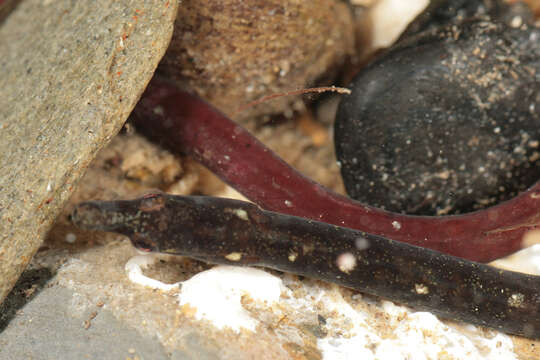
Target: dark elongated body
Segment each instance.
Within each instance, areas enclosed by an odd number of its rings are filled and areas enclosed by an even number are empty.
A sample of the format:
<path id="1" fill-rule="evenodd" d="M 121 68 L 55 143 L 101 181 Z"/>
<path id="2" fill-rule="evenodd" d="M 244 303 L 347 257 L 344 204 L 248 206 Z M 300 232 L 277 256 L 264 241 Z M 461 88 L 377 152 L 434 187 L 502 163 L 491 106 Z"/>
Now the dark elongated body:
<path id="1" fill-rule="evenodd" d="M 85 229 L 117 232 L 127 235 L 136 247 L 143 250 L 183 255 L 213 263 L 262 266 L 324 280 L 403 303 L 418 309 L 424 309 L 445 317 L 491 327 L 509 333 L 540 339 L 540 277 L 501 270 L 485 265 L 442 254 L 435 251 L 324 223 L 262 210 L 253 204 L 234 200 L 206 197 L 185 197 L 162 194 L 153 194 L 136 200 L 86 202 L 77 206 L 72 215 L 73 223 Z"/>

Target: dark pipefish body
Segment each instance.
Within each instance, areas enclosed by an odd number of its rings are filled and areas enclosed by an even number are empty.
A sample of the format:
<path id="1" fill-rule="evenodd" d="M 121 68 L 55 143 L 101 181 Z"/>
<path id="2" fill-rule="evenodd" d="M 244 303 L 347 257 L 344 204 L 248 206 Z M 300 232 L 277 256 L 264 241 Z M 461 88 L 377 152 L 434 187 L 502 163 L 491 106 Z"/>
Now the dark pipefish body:
<path id="1" fill-rule="evenodd" d="M 72 221 L 81 228 L 121 233 L 129 237 L 134 246 L 142 250 L 188 256 L 205 262 L 248 266 L 261 266 L 323 280 L 395 301 L 448 318 L 494 328 L 501 331 L 533 338 L 540 338 L 540 277 L 500 269 L 355 230 L 297 217 L 263 210 L 252 204 L 228 199 L 191 196 L 174 196 L 160 193 L 133 200 L 95 201 L 78 204 L 72 215 Z"/>

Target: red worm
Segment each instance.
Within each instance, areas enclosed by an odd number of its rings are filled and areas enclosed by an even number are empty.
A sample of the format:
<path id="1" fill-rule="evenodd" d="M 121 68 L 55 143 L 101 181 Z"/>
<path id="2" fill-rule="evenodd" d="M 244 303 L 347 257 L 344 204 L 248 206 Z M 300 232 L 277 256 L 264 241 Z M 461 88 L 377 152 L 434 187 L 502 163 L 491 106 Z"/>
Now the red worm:
<path id="1" fill-rule="evenodd" d="M 527 191 L 508 201 L 483 210 L 461 215 L 432 217 L 404 215 L 385 211 L 365 205 L 329 190 L 297 172 L 240 126 L 199 98 L 181 90 L 168 82 L 154 78 L 150 83 L 133 113 L 132 120 L 137 128 L 144 134 L 160 142 L 173 151 L 192 156 L 241 193 L 264 209 L 316 220 L 378 235 L 475 261 L 486 262 L 508 255 L 522 248 L 523 233 L 540 226 L 540 181 Z"/>

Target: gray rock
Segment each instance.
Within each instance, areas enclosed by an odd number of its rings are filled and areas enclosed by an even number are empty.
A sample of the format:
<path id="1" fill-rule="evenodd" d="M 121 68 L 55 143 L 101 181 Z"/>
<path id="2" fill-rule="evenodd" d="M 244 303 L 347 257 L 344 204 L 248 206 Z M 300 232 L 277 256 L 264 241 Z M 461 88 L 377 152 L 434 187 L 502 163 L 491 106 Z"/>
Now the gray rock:
<path id="1" fill-rule="evenodd" d="M 167 353 L 158 340 L 140 334 L 134 329 L 115 318 L 109 311 L 93 306 L 78 312 L 79 303 L 77 294 L 68 289 L 60 287 L 51 287 L 43 290 L 18 313 L 2 333 L 0 340 L 0 358 L 8 360 L 23 359 L 112 359 L 123 359 L 137 356 L 141 359 L 169 359 Z"/>
<path id="2" fill-rule="evenodd" d="M 28 0 L 20 3 L 0 25 L 0 167 L 3 171 L 0 180 L 0 301 L 4 298 L 30 260 L 82 174 L 97 151 L 109 141 L 120 129 L 152 75 L 170 40 L 178 2 L 163 0 L 150 2 L 139 0 L 59 1 Z"/>

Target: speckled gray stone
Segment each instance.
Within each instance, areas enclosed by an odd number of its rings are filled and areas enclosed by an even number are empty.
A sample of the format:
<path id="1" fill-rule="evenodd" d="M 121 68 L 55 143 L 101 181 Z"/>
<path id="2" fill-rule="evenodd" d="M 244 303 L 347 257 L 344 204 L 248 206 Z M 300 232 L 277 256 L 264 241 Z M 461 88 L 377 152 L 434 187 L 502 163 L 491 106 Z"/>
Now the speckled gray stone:
<path id="1" fill-rule="evenodd" d="M 75 359 L 126 359 L 131 358 L 164 360 L 170 358 L 158 340 L 140 334 L 134 329 L 117 320 L 108 310 L 96 306 L 85 308 L 78 295 L 68 289 L 60 287 L 46 288 L 31 301 L 23 307 L 19 313 L 8 325 L 0 337 L 0 358 L 5 360 L 28 359 L 56 359 L 60 360 Z"/>
<path id="2" fill-rule="evenodd" d="M 170 40 L 177 9 L 177 1 L 109 0 L 88 1 L 48 0 L 28 0 L 20 3 L 0 25 L 0 167 L 2 171 L 0 178 L 0 301 L 4 298 L 30 260 L 87 166 L 97 151 L 118 132 L 150 79 Z"/>

